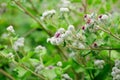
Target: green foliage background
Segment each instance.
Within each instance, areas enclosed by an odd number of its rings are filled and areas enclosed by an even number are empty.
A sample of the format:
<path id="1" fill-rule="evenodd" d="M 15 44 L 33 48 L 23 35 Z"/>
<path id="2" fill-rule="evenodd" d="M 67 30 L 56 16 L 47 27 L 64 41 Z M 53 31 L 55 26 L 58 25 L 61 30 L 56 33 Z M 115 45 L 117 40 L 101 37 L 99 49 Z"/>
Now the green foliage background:
<path id="1" fill-rule="evenodd" d="M 98 51 L 100 55 L 92 55 L 97 53 L 94 51 L 83 51 L 83 55 L 85 53 L 91 52 L 90 56 L 92 60 L 97 57 L 101 59 L 103 59 L 108 62 L 102 71 L 98 70 L 98 72 L 94 67 L 92 63 L 94 62 L 92 61 L 88 61 L 86 67 L 84 67 L 82 63 L 79 67 L 78 64 L 75 59 L 70 58 L 66 61 L 65 62 L 61 56 L 61 51 L 59 51 L 57 47 L 52 45 L 51 44 L 46 42 L 46 39 L 50 36 L 43 30 L 42 30 L 40 25 L 33 19 L 29 16 L 25 14 L 23 10 L 22 10 L 11 0 L 0 0 L 0 36 L 2 36 L 2 34 L 7 32 L 6 29 L 9 25 L 13 25 L 18 38 L 20 36 L 25 36 L 25 44 L 24 49 L 27 55 L 23 57 L 22 58 L 19 62 L 19 63 L 23 63 L 28 66 L 33 70 L 34 68 L 30 66 L 33 63 L 37 64 L 38 62 L 39 64 L 39 54 L 35 54 L 34 52 L 34 48 L 38 45 L 40 45 L 45 46 L 47 50 L 46 54 L 43 58 L 43 62 L 45 66 L 54 65 L 59 61 L 63 61 L 63 67 L 61 68 L 65 69 L 65 72 L 69 74 L 73 79 L 74 80 L 79 80 L 74 78 L 77 73 L 80 78 L 84 71 L 85 79 L 79 79 L 81 80 L 90 80 L 87 70 L 88 70 L 96 75 L 94 79 L 95 80 L 112 80 L 112 76 L 110 74 L 112 68 L 114 64 L 113 60 L 118 59 L 119 59 L 120 54 L 120 51 L 115 50 L 111 51 L 111 57 L 110 61 L 108 57 L 108 51 L 102 50 L 104 51 Z M 82 6 L 81 2 L 83 1 L 79 0 L 70 0 L 75 7 L 75 9 L 70 11 L 68 18 L 71 24 L 73 24 L 78 29 L 83 25 L 85 24 L 83 17 L 86 13 L 90 13 L 94 12 L 98 14 L 106 14 L 110 13 L 115 15 L 113 24 L 114 24 L 113 28 L 110 30 L 114 33 L 120 34 L 120 14 L 119 16 L 120 10 L 120 0 L 87 0 L 87 12 L 85 13 Z M 68 25 L 66 22 L 60 15 L 58 4 L 61 0 L 30 0 L 33 1 L 27 0 L 18 0 L 25 9 L 26 9 L 39 20 L 43 12 L 47 10 L 53 9 L 57 10 L 58 13 L 54 16 L 52 20 L 51 19 L 47 19 L 45 23 L 45 25 L 49 31 L 53 33 L 54 34 L 58 28 L 62 27 L 66 29 Z M 10 74 L 17 80 L 39 80 L 39 78 L 32 76 L 31 72 L 27 71 L 19 66 L 11 68 L 11 70 L 8 63 L 6 57 L 2 56 L 0 56 L 0 68 L 3 69 Z M 116 40 L 111 37 L 104 34 L 104 35 L 101 36 L 108 41 L 103 45 L 118 48 L 120 48 L 120 46 L 119 42 L 117 43 L 116 44 Z M 7 53 L 11 51 L 12 51 L 11 48 L 6 50 L 2 50 L 4 49 L 6 45 L 10 45 L 10 43 L 8 40 L 4 40 L 0 38 L 0 51 L 3 53 Z M 52 71 L 48 71 L 44 73 L 50 76 L 54 76 L 56 74 Z M 8 78 L 1 73 L 0 74 L 0 80 L 9 80 Z M 62 51 L 66 50 L 62 45 Z M 88 40 L 91 40 L 91 36 L 87 35 L 89 36 Z M 68 49 L 67 54 L 71 53 Z M 72 70 L 76 71 L 74 72 L 76 73 L 75 75 Z M 2 6 L 2 4 L 4 4 L 7 6 Z M 34 5 L 35 9 L 34 9 L 32 5 Z M 56 79 L 54 80 L 58 80 L 60 79 Z"/>

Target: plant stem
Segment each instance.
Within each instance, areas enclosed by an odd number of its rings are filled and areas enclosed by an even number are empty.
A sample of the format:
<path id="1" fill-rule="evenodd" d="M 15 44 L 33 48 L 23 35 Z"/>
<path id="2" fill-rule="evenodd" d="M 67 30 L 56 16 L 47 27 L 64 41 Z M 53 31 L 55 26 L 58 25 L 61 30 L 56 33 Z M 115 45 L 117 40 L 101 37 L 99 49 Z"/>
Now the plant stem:
<path id="1" fill-rule="evenodd" d="M 27 37 L 28 36 L 36 30 L 38 28 L 34 28 L 32 29 L 31 29 L 26 33 L 23 35 L 23 37 Z"/>
<path id="2" fill-rule="evenodd" d="M 64 17 L 67 24 L 70 25 L 70 21 L 68 20 L 68 16 L 65 14 L 64 13 Z"/>
<path id="3" fill-rule="evenodd" d="M 78 61 L 80 61 L 78 62 L 80 66 L 81 65 L 81 62 L 84 65 L 84 67 L 87 67 L 87 65 L 86 65 L 86 61 L 85 61 L 84 57 L 81 57 L 78 55 L 75 56 L 78 57 Z M 86 70 L 88 73 L 91 80 L 93 80 L 93 78 L 91 72 L 89 70 Z M 80 63 L 79 62 L 80 62 Z"/>
<path id="4" fill-rule="evenodd" d="M 111 50 L 109 50 L 109 56 L 108 54 L 110 60 L 111 58 Z"/>
<path id="5" fill-rule="evenodd" d="M 38 10 L 37 10 L 32 1 L 33 0 L 28 0 L 31 4 L 34 11 L 39 14 Z"/>
<path id="6" fill-rule="evenodd" d="M 84 9 L 84 13 L 87 13 L 87 0 L 82 0 L 81 3 L 82 1 L 82 5 Z"/>
<path id="7" fill-rule="evenodd" d="M 99 27 L 96 27 L 104 32 L 109 34 L 120 41 L 120 38 L 112 33 L 111 31 L 107 30 L 104 29 L 98 26 Z"/>
<path id="8" fill-rule="evenodd" d="M 30 13 L 29 14 L 29 10 L 28 12 L 18 1 L 13 0 L 16 4 L 17 5 L 22 9 L 24 13 L 25 13 L 35 20 L 41 27 L 48 35 L 49 33 L 49 37 L 50 36 L 53 34 L 47 30 L 43 24 L 41 24 L 41 22 L 37 19 Z"/>
<path id="9" fill-rule="evenodd" d="M 120 48 L 82 48 L 74 47 L 69 45 L 69 46 L 66 47 L 71 48 L 79 50 L 120 50 Z"/>
<path id="10" fill-rule="evenodd" d="M 19 61 L 20 59 L 20 58 L 17 52 L 14 50 L 14 52 L 16 55 L 18 59 Z M 11 38 L 10 39 L 10 43 L 12 48 L 13 48 L 13 42 Z"/>
<path id="11" fill-rule="evenodd" d="M 12 80 L 15 80 L 15 78 L 13 77 L 8 73 L 2 69 L 0 69 L 0 73 L 1 73 L 7 77 Z"/>
<path id="12" fill-rule="evenodd" d="M 36 76 L 43 80 L 45 80 L 45 77 L 42 75 L 38 74 L 34 72 L 30 69 L 22 64 L 20 64 L 15 61 L 13 62 L 17 65 L 18 65 L 26 70 L 30 72 Z"/>

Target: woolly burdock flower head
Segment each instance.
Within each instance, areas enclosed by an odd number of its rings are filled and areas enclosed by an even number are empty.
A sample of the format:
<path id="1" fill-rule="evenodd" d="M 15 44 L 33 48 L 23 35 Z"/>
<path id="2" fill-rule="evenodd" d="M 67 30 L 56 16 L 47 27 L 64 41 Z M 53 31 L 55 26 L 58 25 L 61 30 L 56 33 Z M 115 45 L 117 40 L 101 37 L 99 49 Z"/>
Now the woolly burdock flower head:
<path id="1" fill-rule="evenodd" d="M 60 12 L 65 13 L 65 12 L 69 12 L 69 9 L 67 8 L 60 8 Z"/>
<path id="2" fill-rule="evenodd" d="M 100 69 L 103 69 L 103 65 L 105 64 L 104 60 L 95 60 L 94 63 L 95 66 Z"/>
<path id="3" fill-rule="evenodd" d="M 56 37 L 54 38 L 59 38 L 61 34 L 62 33 L 56 32 L 54 36 Z"/>
<path id="4" fill-rule="evenodd" d="M 65 73 L 65 74 L 62 75 L 62 78 L 66 80 L 72 80 L 72 79 L 69 75 Z"/>
<path id="5" fill-rule="evenodd" d="M 64 41 L 65 36 L 63 36 L 65 32 L 65 29 L 63 28 L 62 28 L 58 29 L 58 30 L 54 35 L 53 37 L 47 39 L 47 42 L 49 42 L 54 45 L 59 45 L 63 43 Z"/>
<path id="6" fill-rule="evenodd" d="M 75 31 L 75 29 L 73 25 L 69 25 L 68 28 L 68 30 L 73 31 Z"/>
<path id="7" fill-rule="evenodd" d="M 60 28 L 60 30 L 59 28 L 57 32 L 61 33 L 61 34 L 65 32 L 65 29 L 64 28 Z"/>
<path id="8" fill-rule="evenodd" d="M 82 30 L 86 30 L 86 26 L 82 26 Z"/>
<path id="9" fill-rule="evenodd" d="M 14 29 L 12 25 L 11 25 L 7 27 L 7 31 L 12 32 L 10 33 L 15 33 Z"/>
<path id="10" fill-rule="evenodd" d="M 20 38 L 18 38 L 17 41 L 14 42 L 13 49 L 17 51 L 18 51 L 19 47 L 23 47 L 24 45 L 24 38 L 22 37 Z"/>
<path id="11" fill-rule="evenodd" d="M 35 52 L 38 53 L 41 51 L 46 50 L 46 48 L 40 45 L 39 45 L 35 48 Z"/>
<path id="12" fill-rule="evenodd" d="M 47 11 L 43 12 L 43 13 L 40 19 L 43 20 L 47 17 L 53 16 L 56 12 L 53 8 L 52 10 Z"/>
<path id="13" fill-rule="evenodd" d="M 108 15 L 104 14 L 103 15 L 99 15 L 98 20 L 107 20 L 109 18 Z"/>
<path id="14" fill-rule="evenodd" d="M 62 62 L 60 61 L 58 61 L 57 64 L 57 66 L 61 67 L 62 66 Z"/>

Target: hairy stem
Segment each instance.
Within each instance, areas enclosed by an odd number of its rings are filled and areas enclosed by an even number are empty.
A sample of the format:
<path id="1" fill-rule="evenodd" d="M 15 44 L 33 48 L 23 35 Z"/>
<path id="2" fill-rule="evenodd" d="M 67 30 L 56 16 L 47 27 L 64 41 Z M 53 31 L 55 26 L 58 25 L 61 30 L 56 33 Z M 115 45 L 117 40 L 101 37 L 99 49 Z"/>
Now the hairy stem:
<path id="1" fill-rule="evenodd" d="M 84 9 L 84 13 L 87 13 L 87 0 L 82 0 L 81 3 L 82 1 L 82 5 Z"/>
<path id="2" fill-rule="evenodd" d="M 2 69 L 0 69 L 0 73 L 1 73 L 7 77 L 12 80 L 15 80 L 15 78 L 13 77 L 8 73 Z"/>
<path id="3" fill-rule="evenodd" d="M 120 50 L 120 48 L 82 48 L 74 47 L 70 45 L 65 47 L 72 48 L 78 50 Z"/>
<path id="4" fill-rule="evenodd" d="M 120 41 L 120 38 L 111 32 L 111 31 L 103 29 L 103 28 L 98 26 L 97 28 L 103 31 L 103 32 L 107 33 L 115 38 Z"/>
<path id="5" fill-rule="evenodd" d="M 48 35 L 49 33 L 49 37 L 50 36 L 53 34 L 47 30 L 43 24 L 41 24 L 41 22 L 37 19 L 35 18 L 37 17 L 35 17 L 28 11 L 20 4 L 20 2 L 13 0 L 16 4 L 17 5 L 22 9 L 24 13 L 25 13 L 35 20 L 41 27 Z"/>
<path id="6" fill-rule="evenodd" d="M 34 75 L 38 77 L 43 80 L 45 80 L 45 77 L 42 75 L 38 74 L 34 72 L 30 69 L 24 65 L 22 64 L 20 64 L 15 61 L 13 62 L 17 65 L 18 65 L 26 70 L 30 72 Z"/>
<path id="7" fill-rule="evenodd" d="M 39 14 L 39 13 L 32 1 L 33 0 L 29 0 L 29 1 L 31 4 L 34 11 Z"/>

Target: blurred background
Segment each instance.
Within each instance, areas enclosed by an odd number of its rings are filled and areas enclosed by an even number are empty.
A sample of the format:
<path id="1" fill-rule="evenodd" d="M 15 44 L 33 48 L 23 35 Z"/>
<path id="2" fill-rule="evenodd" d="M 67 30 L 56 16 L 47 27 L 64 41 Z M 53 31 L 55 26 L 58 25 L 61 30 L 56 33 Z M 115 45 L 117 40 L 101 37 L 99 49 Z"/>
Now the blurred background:
<path id="1" fill-rule="evenodd" d="M 16 5 L 14 1 L 10 0 L 0 0 L 0 46 L 1 50 L 6 44 L 10 44 L 9 43 L 8 41 L 3 39 L 3 38 L 7 33 L 6 28 L 11 25 L 13 26 L 18 37 L 25 37 L 25 45 L 24 49 L 26 52 L 29 51 L 33 51 L 36 46 L 40 45 L 45 46 L 47 50 L 47 54 L 44 58 L 44 63 L 45 61 L 46 65 L 53 64 L 62 59 L 59 54 L 61 54 L 61 53 L 57 48 L 56 46 L 51 45 L 51 44 L 46 42 L 47 38 L 51 37 L 41 28 L 41 27 L 36 21 L 27 14 L 19 7 Z M 114 21 L 119 23 L 120 19 L 119 20 L 120 14 L 120 0 L 70 0 L 72 4 L 71 8 L 71 12 L 69 14 L 68 18 L 71 24 L 73 24 L 76 28 L 77 29 L 81 27 L 81 26 L 85 24 L 84 19 L 83 19 L 85 14 L 93 13 L 102 14 L 106 14 L 110 13 L 113 16 L 115 16 Z M 20 2 L 20 5 L 24 6 L 22 7 L 24 8 L 38 20 L 40 20 L 40 16 L 41 17 L 43 12 L 49 10 L 54 9 L 58 12 L 57 13 L 52 19 L 48 19 L 43 23 L 49 31 L 53 34 L 55 33 L 58 28 L 63 27 L 66 29 L 68 25 L 61 15 L 59 9 L 62 5 L 62 4 L 61 0 L 15 0 Z M 71 62 L 69 62 L 69 61 L 65 63 L 64 62 L 64 66 Z M 73 67 L 74 69 L 76 68 L 76 64 L 75 63 Z M 120 25 L 118 25 L 119 27 L 120 29 Z M 71 75 L 75 75 L 73 74 L 71 73 Z M 117 32 L 120 33 L 120 31 Z M 49 59 L 49 63 L 48 61 Z"/>

